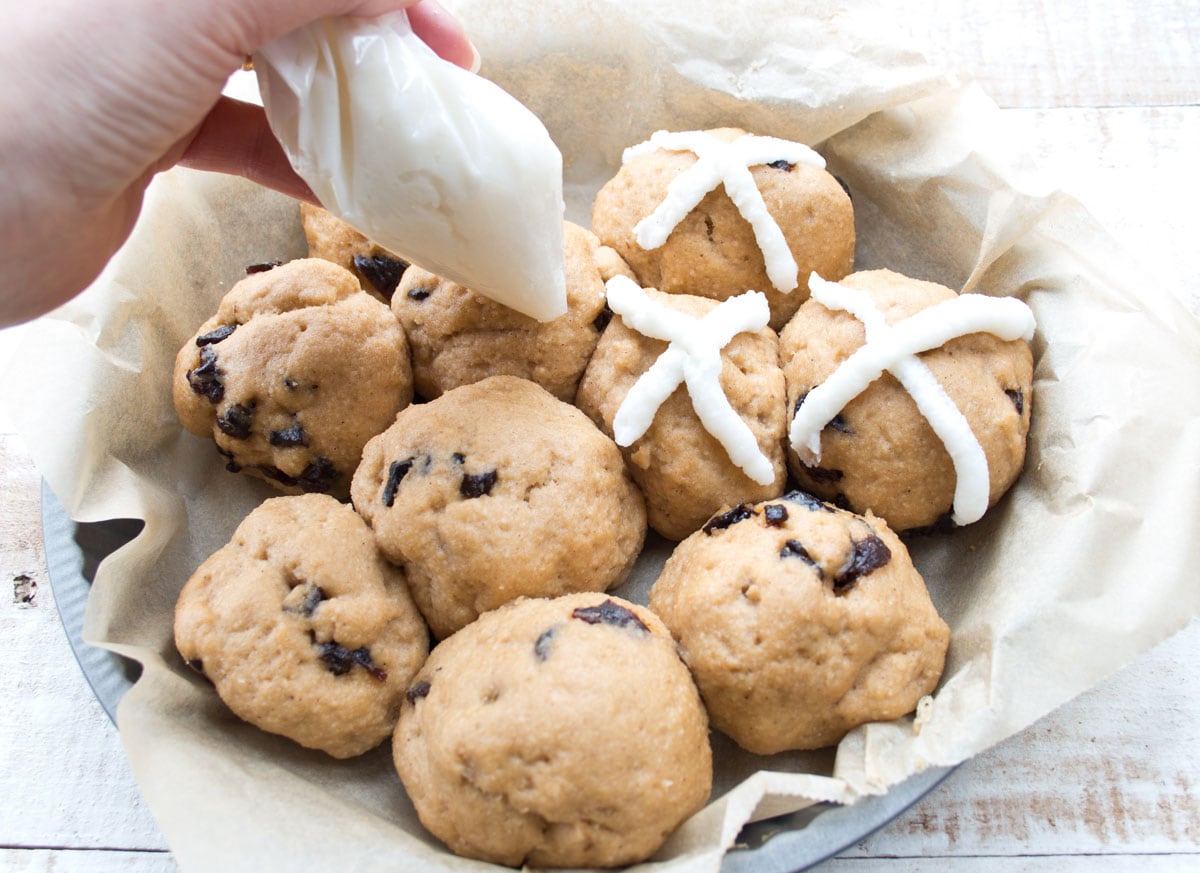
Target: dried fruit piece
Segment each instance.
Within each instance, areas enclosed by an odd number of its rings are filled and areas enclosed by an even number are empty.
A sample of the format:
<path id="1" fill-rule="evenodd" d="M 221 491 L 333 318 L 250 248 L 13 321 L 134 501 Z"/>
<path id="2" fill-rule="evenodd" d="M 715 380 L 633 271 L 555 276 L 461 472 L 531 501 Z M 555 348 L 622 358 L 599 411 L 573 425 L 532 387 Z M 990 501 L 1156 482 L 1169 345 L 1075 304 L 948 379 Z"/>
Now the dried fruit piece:
<path id="1" fill-rule="evenodd" d="M 854 586 L 858 579 L 886 565 L 891 560 L 891 552 L 887 545 L 873 532 L 863 539 L 854 541 L 852 550 L 846 566 L 834 577 L 833 584 L 834 593 L 840 595 L 845 594 Z"/>
<path id="2" fill-rule="evenodd" d="M 326 597 L 324 590 L 315 584 L 305 583 L 303 587 L 303 598 L 300 602 L 293 605 L 285 603 L 284 611 L 289 613 L 306 617 L 312 617 L 317 607 Z"/>
<path id="3" fill-rule="evenodd" d="M 550 653 L 550 649 L 555 635 L 555 628 L 551 627 L 539 635 L 534 645 L 534 651 L 535 655 L 539 661 L 546 661 Z"/>
<path id="4" fill-rule="evenodd" d="M 799 490 L 794 490 L 784 495 L 783 499 L 796 504 L 803 506 L 811 511 L 818 511 L 831 512 L 835 510 L 827 503 L 806 492 Z"/>
<path id="5" fill-rule="evenodd" d="M 226 339 L 235 332 L 238 326 L 236 323 L 231 325 L 222 325 L 213 330 L 208 333 L 198 336 L 195 341 L 196 346 L 202 347 L 218 343 Z"/>
<path id="6" fill-rule="evenodd" d="M 464 498 L 473 499 L 489 494 L 498 480 L 498 474 L 495 469 L 481 474 L 465 474 L 460 484 L 460 493 Z"/>
<path id="7" fill-rule="evenodd" d="M 419 286 L 409 290 L 407 293 L 408 298 L 416 302 L 420 302 L 429 298 L 433 291 L 427 287 Z"/>
<path id="8" fill-rule="evenodd" d="M 408 266 L 406 262 L 383 255 L 370 256 L 354 255 L 353 262 L 355 269 L 386 299 L 390 300 L 404 273 Z"/>
<path id="9" fill-rule="evenodd" d="M 250 465 L 244 469 L 255 471 L 272 480 L 289 487 L 298 485 L 298 479 L 289 475 L 278 468 L 270 465 Z"/>
<path id="10" fill-rule="evenodd" d="M 425 697 L 430 693 L 431 685 L 428 681 L 422 680 L 416 683 L 408 689 L 405 694 L 405 698 L 409 704 L 415 704 L 416 701 Z"/>
<path id="11" fill-rule="evenodd" d="M 805 466 L 805 473 L 816 482 L 831 483 L 839 481 L 843 478 L 844 474 L 842 470 L 838 469 L 830 469 L 818 467 L 811 467 Z"/>
<path id="12" fill-rule="evenodd" d="M 824 579 L 824 573 L 821 567 L 798 540 L 790 539 L 785 542 L 779 553 L 781 559 L 798 558 L 811 567 L 816 571 L 818 578 Z"/>
<path id="13" fill-rule="evenodd" d="M 411 457 L 402 461 L 395 461 L 390 464 L 388 475 L 382 494 L 382 503 L 389 508 L 393 506 L 397 489 L 400 483 L 411 469 L 415 458 Z"/>
<path id="14" fill-rule="evenodd" d="M 841 433 L 848 435 L 852 435 L 856 432 L 846 421 L 842 414 L 838 414 L 833 417 L 827 426 Z"/>
<path id="15" fill-rule="evenodd" d="M 216 353 L 209 344 L 201 347 L 200 354 L 200 364 L 195 369 L 186 371 L 186 378 L 192 390 L 215 404 L 223 399 L 225 389 L 221 377 L 225 374 L 218 367 Z"/>
<path id="16" fill-rule="evenodd" d="M 386 672 L 376 667 L 373 662 L 368 648 L 364 646 L 352 651 L 333 641 L 318 644 L 319 656 L 328 670 L 336 675 L 344 675 L 352 670 L 355 665 L 361 666 L 376 679 L 380 681 L 385 680 L 387 676 Z"/>
<path id="17" fill-rule="evenodd" d="M 299 477 L 294 477 L 271 465 L 251 465 L 245 468 L 256 472 L 287 487 L 299 486 L 306 491 L 324 493 L 328 491 L 339 476 L 337 469 L 330 460 L 324 457 L 319 457 L 304 468 Z"/>
<path id="18" fill-rule="evenodd" d="M 715 531 L 722 530 L 754 516 L 752 505 L 742 503 L 723 513 L 713 517 L 703 525 L 702 529 L 705 534 L 710 535 Z"/>
<path id="19" fill-rule="evenodd" d="M 216 449 L 218 454 L 226 460 L 226 470 L 234 473 L 241 472 L 242 466 L 236 462 L 234 453 L 223 448 L 217 444 Z"/>
<path id="20" fill-rule="evenodd" d="M 764 522 L 769 527 L 778 527 L 783 525 L 788 519 L 788 513 L 786 507 L 780 504 L 769 504 L 763 507 Z"/>
<path id="21" fill-rule="evenodd" d="M 795 167 L 795 164 L 786 160 L 777 160 L 766 165 L 772 168 L 789 172 L 793 171 Z"/>
<path id="22" fill-rule="evenodd" d="M 385 681 L 388 673 L 374 665 L 368 647 L 361 647 L 352 652 L 351 656 L 355 663 L 362 667 L 374 678 L 379 681 Z"/>
<path id="23" fill-rule="evenodd" d="M 589 624 L 606 624 L 618 627 L 633 628 L 649 634 L 649 629 L 632 611 L 610 599 L 606 600 L 597 606 L 576 608 L 572 612 L 572 617 L 582 620 Z"/>
<path id="24" fill-rule="evenodd" d="M 319 656 L 328 670 L 336 675 L 343 675 L 351 671 L 354 665 L 351 651 L 336 643 L 331 641 L 318 644 Z"/>
<path id="25" fill-rule="evenodd" d="M 269 271 L 277 267 L 282 265 L 282 261 L 278 260 L 270 260 L 272 261 L 261 262 L 248 265 L 245 268 L 245 274 L 250 275 Z"/>
<path id="26" fill-rule="evenodd" d="M 299 478 L 299 482 L 306 491 L 328 492 L 340 474 L 333 463 L 327 457 L 321 456 L 314 461 L 308 464 L 302 472 Z"/>
<path id="27" fill-rule="evenodd" d="M 281 430 L 271 430 L 268 435 L 269 444 L 276 447 L 285 447 L 308 446 L 308 440 L 304 428 L 297 422 Z"/>
<path id="28" fill-rule="evenodd" d="M 1005 393 L 1013 404 L 1016 410 L 1018 415 L 1023 415 L 1024 407 L 1024 397 L 1022 389 L 1006 389 Z"/>
<path id="29" fill-rule="evenodd" d="M 254 405 L 232 404 L 225 410 L 224 414 L 216 418 L 216 425 L 224 434 L 236 439 L 246 439 L 250 435 L 252 426 L 254 410 Z"/>

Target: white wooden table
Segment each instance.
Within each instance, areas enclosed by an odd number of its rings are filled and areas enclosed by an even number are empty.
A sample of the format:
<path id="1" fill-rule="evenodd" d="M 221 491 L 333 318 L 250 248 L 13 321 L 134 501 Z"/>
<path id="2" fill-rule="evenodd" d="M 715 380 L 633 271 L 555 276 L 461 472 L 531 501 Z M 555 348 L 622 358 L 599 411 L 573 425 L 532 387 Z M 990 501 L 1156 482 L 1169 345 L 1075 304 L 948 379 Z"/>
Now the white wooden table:
<path id="1" fill-rule="evenodd" d="M 970 6 L 944 0 L 899 0 L 914 32 L 943 47 L 950 64 L 978 79 L 1023 132 L 1036 159 L 1084 202 L 1144 267 L 1147 281 L 1168 283 L 1200 312 L 1200 271 L 1196 270 L 1196 204 L 1200 203 L 1200 10 L 1194 0 L 1121 0 L 1079 3 L 1062 0 L 1011 0 Z M 951 867 L 956 871 L 1155 871 L 1200 869 L 1200 622 L 1030 728 L 960 767 L 942 785 L 891 824 L 822 866 L 822 870 L 917 872 Z M 41 543 L 39 478 L 5 411 L 0 409 L 0 753 L 0 870 L 167 871 L 176 867 L 129 773 L 117 734 L 91 693 L 71 654 L 53 603 Z M 11 346 L 0 333 L 0 376 Z M 1179 374 L 1192 391 L 1199 374 Z"/>

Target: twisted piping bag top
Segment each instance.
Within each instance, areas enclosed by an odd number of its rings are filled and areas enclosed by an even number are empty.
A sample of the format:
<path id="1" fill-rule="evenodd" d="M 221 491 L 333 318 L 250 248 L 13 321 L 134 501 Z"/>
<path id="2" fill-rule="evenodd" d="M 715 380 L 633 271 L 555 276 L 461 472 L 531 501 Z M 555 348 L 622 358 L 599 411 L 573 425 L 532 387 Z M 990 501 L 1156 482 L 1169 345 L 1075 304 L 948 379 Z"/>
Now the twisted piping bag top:
<path id="1" fill-rule="evenodd" d="M 563 257 L 562 157 L 542 123 L 524 106 L 493 83 L 441 59 L 411 31 L 407 16 L 399 11 L 376 19 L 348 18 L 326 19 L 289 33 L 262 48 L 253 58 L 268 119 L 292 164 L 325 207 L 386 248 L 417 265 L 543 322 L 567 311 Z"/>

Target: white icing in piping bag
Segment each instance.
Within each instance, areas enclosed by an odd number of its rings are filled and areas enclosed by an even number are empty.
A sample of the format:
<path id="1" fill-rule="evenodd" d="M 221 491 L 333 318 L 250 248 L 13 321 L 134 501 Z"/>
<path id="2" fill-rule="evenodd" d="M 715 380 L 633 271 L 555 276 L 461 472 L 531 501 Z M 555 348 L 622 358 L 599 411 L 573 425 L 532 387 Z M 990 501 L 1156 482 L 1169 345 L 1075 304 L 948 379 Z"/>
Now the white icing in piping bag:
<path id="1" fill-rule="evenodd" d="M 633 229 L 639 246 L 649 251 L 663 245 L 677 226 L 710 191 L 723 183 L 726 194 L 752 228 L 763 255 L 768 278 L 778 291 L 789 292 L 798 286 L 798 266 L 778 225 L 770 214 L 749 168 L 778 161 L 809 164 L 823 169 L 826 161 L 806 145 L 780 139 L 746 134 L 731 142 L 725 142 L 704 131 L 673 132 L 657 131 L 648 141 L 624 150 L 623 163 L 657 150 L 690 151 L 697 155 L 697 162 L 670 182 L 666 197 L 652 214 L 642 219 Z"/>
<path id="2" fill-rule="evenodd" d="M 466 286 L 513 309 L 545 322 L 567 311 L 563 257 L 562 156 L 540 121 L 526 108 L 494 84 L 441 59 L 411 31 L 406 14 L 398 11 L 374 20 L 352 17 L 322 20 L 281 37 L 253 56 L 267 115 L 292 164 L 325 207 L 386 248 L 432 272 Z"/>
<path id="3" fill-rule="evenodd" d="M 955 337 L 985 330 L 1007 341 L 1032 338 L 1035 327 L 1033 314 L 1023 302 L 1012 298 L 991 298 L 980 295 L 965 295 L 936 304 L 890 326 L 867 293 L 824 280 L 814 272 L 808 282 L 813 299 L 830 309 L 846 311 L 864 324 L 867 342 L 841 364 L 826 381 L 809 392 L 794 416 L 789 433 L 791 444 L 806 465 L 820 463 L 820 432 L 848 403 L 887 369 L 901 382 L 944 445 L 955 467 L 956 483 L 953 507 L 953 521 L 961 526 L 979 520 L 987 509 L 991 487 L 986 455 L 964 416 L 916 353 L 939 347 Z"/>
<path id="4" fill-rule="evenodd" d="M 639 285 L 624 276 L 614 276 L 606 285 L 609 306 L 627 326 L 646 336 L 669 342 L 669 347 L 635 383 L 622 402 L 613 421 L 614 437 L 619 446 L 629 446 L 645 433 L 662 403 L 683 383 L 687 388 L 694 410 L 708 432 L 722 444 L 732 461 L 758 484 L 769 485 L 776 479 L 773 465 L 761 451 L 752 432 L 731 405 L 720 384 L 721 351 L 738 333 L 761 330 L 769 321 L 770 314 L 765 296 L 755 290 L 726 300 L 698 320 L 649 297 Z"/>

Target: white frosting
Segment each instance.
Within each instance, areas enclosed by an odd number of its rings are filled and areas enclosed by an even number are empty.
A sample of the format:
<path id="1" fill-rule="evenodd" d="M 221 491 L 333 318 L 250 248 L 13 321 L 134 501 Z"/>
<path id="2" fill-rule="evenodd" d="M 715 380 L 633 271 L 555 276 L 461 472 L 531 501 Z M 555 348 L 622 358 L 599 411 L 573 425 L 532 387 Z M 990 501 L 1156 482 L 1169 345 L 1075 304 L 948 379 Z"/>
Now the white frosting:
<path id="1" fill-rule="evenodd" d="M 653 213 L 635 224 L 634 231 L 639 246 L 649 251 L 663 245 L 680 222 L 719 184 L 723 184 L 727 195 L 751 227 L 763 255 L 768 278 L 778 291 L 789 292 L 798 286 L 798 266 L 778 225 L 770 214 L 749 168 L 782 160 L 791 163 L 805 163 L 824 169 L 824 158 L 805 145 L 776 138 L 746 134 L 728 143 L 704 131 L 675 132 L 657 131 L 648 141 L 624 150 L 623 162 L 657 150 L 690 151 L 697 155 L 697 162 L 670 182 L 666 196 Z"/>
<path id="2" fill-rule="evenodd" d="M 708 432 L 722 444 L 732 461 L 757 483 L 768 486 L 775 480 L 775 470 L 769 459 L 762 453 L 752 432 L 731 405 L 720 384 L 721 351 L 738 333 L 760 330 L 769 323 L 770 312 L 765 296 L 755 290 L 726 300 L 698 320 L 649 297 L 641 287 L 625 276 L 614 276 L 606 284 L 609 307 L 632 329 L 646 336 L 669 342 L 668 349 L 642 374 L 621 403 L 613 423 L 615 441 L 622 446 L 629 446 L 645 433 L 662 403 L 682 384 L 686 385 L 694 410 Z"/>
<path id="3" fill-rule="evenodd" d="M 887 370 L 905 387 L 947 450 L 957 474 L 952 519 L 961 526 L 980 519 L 988 507 L 990 484 L 986 455 L 965 418 L 925 364 L 915 354 L 938 347 L 956 337 L 977 332 L 989 332 L 1004 340 L 1031 339 L 1036 326 L 1032 312 L 1024 303 L 1013 298 L 992 298 L 979 295 L 963 295 L 927 308 L 891 326 L 867 293 L 824 280 L 814 272 L 808 282 L 813 299 L 830 309 L 846 311 L 863 323 L 867 340 L 825 382 L 810 391 L 794 416 L 789 433 L 791 444 L 805 464 L 817 465 L 821 456 L 820 432 L 850 401 Z"/>
<path id="4" fill-rule="evenodd" d="M 432 272 L 466 286 L 509 307 L 545 322 L 566 312 L 563 242 L 562 156 L 540 121 L 517 101 L 494 84 L 439 58 L 412 31 L 404 12 L 372 20 L 357 18 L 326 19 L 295 31 L 267 45 L 253 58 L 268 118 L 293 165 L 324 206 L 386 248 Z"/>

